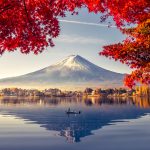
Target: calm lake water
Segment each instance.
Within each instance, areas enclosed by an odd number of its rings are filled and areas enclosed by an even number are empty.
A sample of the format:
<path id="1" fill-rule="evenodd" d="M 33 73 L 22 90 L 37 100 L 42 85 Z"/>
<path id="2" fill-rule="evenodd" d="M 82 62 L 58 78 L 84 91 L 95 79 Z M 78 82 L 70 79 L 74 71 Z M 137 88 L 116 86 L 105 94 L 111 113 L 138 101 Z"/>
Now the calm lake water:
<path id="1" fill-rule="evenodd" d="M 58 98 L 48 99 L 36 99 L 6 98 L 2 99 L 1 97 L 0 102 L 0 150 L 85 150 L 132 150 L 150 150 L 150 99 L 144 99 L 139 98 L 129 99 L 93 99 Z M 81 110 L 83 112 L 79 115 L 68 115 L 64 112 L 70 107 L 72 111 L 73 110 L 77 111 Z"/>

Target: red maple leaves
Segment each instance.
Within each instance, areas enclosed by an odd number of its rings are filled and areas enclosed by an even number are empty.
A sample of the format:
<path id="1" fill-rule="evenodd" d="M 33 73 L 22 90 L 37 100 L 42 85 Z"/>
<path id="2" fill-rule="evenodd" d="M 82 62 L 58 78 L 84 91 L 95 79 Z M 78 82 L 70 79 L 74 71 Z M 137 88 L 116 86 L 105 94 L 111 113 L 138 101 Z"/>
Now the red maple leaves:
<path id="1" fill-rule="evenodd" d="M 138 82 L 142 83 L 143 84 L 150 84 L 150 18 L 144 18 L 146 19 L 141 22 L 141 17 L 138 24 L 136 27 L 135 27 L 127 29 L 121 29 L 122 32 L 128 36 L 126 40 L 121 43 L 105 46 L 103 52 L 99 53 L 115 60 L 118 60 L 123 63 L 127 64 L 131 68 L 135 70 L 129 75 L 125 77 L 125 85 L 126 85 L 131 88 Z"/>
<path id="2" fill-rule="evenodd" d="M 23 53 L 27 53 L 32 52 L 35 54 L 42 52 L 45 48 L 49 46 L 54 47 L 53 39 L 59 35 L 60 29 L 59 24 L 58 17 L 65 17 L 65 12 L 70 11 L 73 15 L 77 7 L 78 8 L 84 7 L 88 8 L 89 12 L 100 13 L 104 13 L 101 19 L 102 21 L 106 20 L 110 15 L 114 20 L 117 26 L 123 33 L 128 35 L 128 38 L 124 41 L 118 44 L 110 45 L 104 47 L 104 51 L 101 54 L 114 59 L 119 60 L 124 63 L 135 69 L 131 75 L 127 76 L 125 84 L 131 87 L 135 84 L 135 81 L 150 84 L 150 70 L 149 72 L 150 64 L 150 29 L 149 25 L 150 15 L 150 0 L 89 0 L 0 0 L 0 54 L 2 54 L 6 51 L 10 51 L 19 50 Z M 123 29 L 126 24 L 133 24 L 138 26 L 130 29 Z"/>

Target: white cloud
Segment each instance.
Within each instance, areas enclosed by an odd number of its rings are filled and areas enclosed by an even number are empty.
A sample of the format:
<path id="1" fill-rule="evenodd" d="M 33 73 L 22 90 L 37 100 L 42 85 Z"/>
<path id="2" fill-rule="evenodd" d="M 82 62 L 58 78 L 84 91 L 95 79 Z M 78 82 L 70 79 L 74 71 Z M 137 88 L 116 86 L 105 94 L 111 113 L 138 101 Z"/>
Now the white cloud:
<path id="1" fill-rule="evenodd" d="M 64 35 L 59 35 L 61 36 L 54 41 L 65 43 L 67 43 L 74 44 L 72 43 L 81 44 L 106 44 L 106 42 L 102 39 L 90 37 L 87 37 L 75 35 L 68 35 L 62 34 Z"/>
<path id="2" fill-rule="evenodd" d="M 107 27 L 116 28 L 116 26 L 112 25 L 108 25 L 99 23 L 95 23 L 85 22 L 76 21 L 64 20 L 60 20 L 62 19 L 58 20 L 61 22 L 68 23 L 78 24 L 85 25 L 95 26 L 102 27 Z"/>

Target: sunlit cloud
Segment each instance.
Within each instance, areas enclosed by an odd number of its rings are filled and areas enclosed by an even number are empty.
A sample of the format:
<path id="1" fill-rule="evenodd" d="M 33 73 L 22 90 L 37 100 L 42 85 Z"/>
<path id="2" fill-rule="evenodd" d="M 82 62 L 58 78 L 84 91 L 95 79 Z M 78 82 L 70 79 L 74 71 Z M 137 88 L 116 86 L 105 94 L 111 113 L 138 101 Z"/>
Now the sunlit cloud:
<path id="1" fill-rule="evenodd" d="M 116 26 L 112 25 L 108 25 L 99 23 L 95 23 L 85 22 L 76 21 L 64 20 L 60 20 L 62 19 L 58 20 L 61 22 L 68 23 L 76 24 L 87 25 L 94 26 L 103 27 L 107 27 L 116 28 Z"/>

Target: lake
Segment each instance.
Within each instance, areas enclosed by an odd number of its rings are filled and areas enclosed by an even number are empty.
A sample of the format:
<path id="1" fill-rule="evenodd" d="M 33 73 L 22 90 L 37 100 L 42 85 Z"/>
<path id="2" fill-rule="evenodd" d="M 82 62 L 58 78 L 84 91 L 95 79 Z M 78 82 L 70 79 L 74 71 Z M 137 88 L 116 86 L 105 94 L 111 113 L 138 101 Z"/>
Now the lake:
<path id="1" fill-rule="evenodd" d="M 0 150 L 69 150 L 92 150 L 90 149 L 97 150 L 150 150 L 150 99 L 146 98 L 124 98 L 120 99 L 118 98 L 114 99 L 100 98 L 102 99 L 92 98 L 87 99 L 75 98 L 42 98 L 44 99 L 36 98 L 31 99 L 15 98 L 0 98 Z M 69 107 L 71 110 L 82 111 L 82 113 L 76 115 L 72 114 L 68 115 L 65 112 Z"/>

